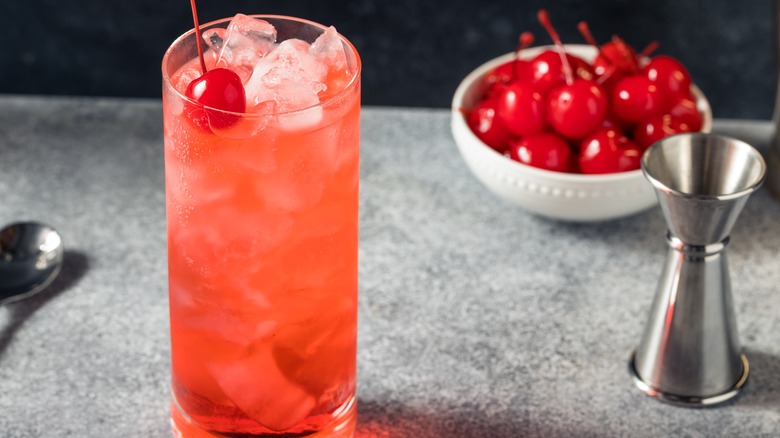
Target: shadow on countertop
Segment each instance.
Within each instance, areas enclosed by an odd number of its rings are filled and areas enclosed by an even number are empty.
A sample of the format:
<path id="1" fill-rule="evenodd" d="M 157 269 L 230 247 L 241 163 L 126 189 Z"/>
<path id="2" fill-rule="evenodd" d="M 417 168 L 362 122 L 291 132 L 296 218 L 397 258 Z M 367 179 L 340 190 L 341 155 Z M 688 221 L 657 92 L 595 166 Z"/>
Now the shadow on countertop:
<path id="1" fill-rule="evenodd" d="M 16 333 L 29 317 L 53 299 L 69 289 L 83 277 L 89 268 L 89 258 L 81 252 L 65 250 L 63 257 L 63 265 L 57 278 L 45 289 L 39 293 L 28 298 L 10 303 L 6 305 L 10 313 L 9 322 L 5 327 L 0 327 L 0 359 L 1 361 L 7 348 Z"/>
<path id="2" fill-rule="evenodd" d="M 757 350 L 747 348 L 744 353 L 748 359 L 750 370 L 747 385 L 740 396 L 733 404 L 748 407 L 754 407 L 769 410 L 776 411 L 780 410 L 780 357 L 772 354 Z"/>
<path id="3" fill-rule="evenodd" d="M 554 424 L 548 421 L 539 421 L 529 418 L 528 413 L 522 414 L 500 410 L 492 414 L 486 412 L 487 406 L 475 406 L 473 410 L 468 408 L 468 402 L 463 406 L 443 412 L 435 412 L 427 409 L 401 405 L 397 401 L 389 402 L 359 399 L 358 408 L 358 425 L 355 438 L 422 438 L 449 437 L 478 438 L 482 437 L 499 438 L 514 438 L 522 436 L 537 436 L 541 437 L 564 436 L 595 437 L 600 435 L 599 431 L 587 430 L 586 426 L 581 424 L 576 425 L 576 430 L 562 423 Z"/>

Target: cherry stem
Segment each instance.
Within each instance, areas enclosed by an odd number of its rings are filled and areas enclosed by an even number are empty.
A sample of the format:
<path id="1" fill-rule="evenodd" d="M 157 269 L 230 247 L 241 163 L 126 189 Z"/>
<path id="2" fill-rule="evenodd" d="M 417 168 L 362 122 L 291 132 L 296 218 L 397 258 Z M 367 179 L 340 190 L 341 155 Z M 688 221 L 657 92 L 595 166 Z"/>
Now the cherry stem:
<path id="1" fill-rule="evenodd" d="M 196 6 L 195 4 L 195 0 L 190 0 L 193 18 L 198 54 L 201 66 L 202 73 L 204 74 L 207 72 L 202 45 L 202 40 Z"/>
<path id="2" fill-rule="evenodd" d="M 609 64 L 609 66 L 602 75 L 600 75 L 596 81 L 598 85 L 602 85 L 616 72 L 616 68 L 613 64 Z"/>
<path id="3" fill-rule="evenodd" d="M 652 42 L 648 44 L 645 48 L 640 54 L 640 56 L 645 57 L 649 57 L 649 55 L 653 52 L 658 49 L 659 45 L 660 45 L 658 41 L 652 41 Z"/>
<path id="4" fill-rule="evenodd" d="M 586 21 L 582 21 L 577 25 L 578 29 L 588 44 L 592 45 L 600 51 L 600 47 L 591 32 L 588 25 Z"/>
<path id="5" fill-rule="evenodd" d="M 520 76 L 519 68 L 519 64 L 520 52 L 533 44 L 534 38 L 533 34 L 530 32 L 523 32 L 519 37 L 518 45 L 515 51 L 515 62 L 512 71 L 514 80 L 517 80 Z"/>
<path id="6" fill-rule="evenodd" d="M 548 12 L 544 9 L 540 9 L 537 15 L 540 23 L 547 31 L 550 35 L 556 47 L 561 59 L 563 71 L 567 85 L 572 85 L 574 81 L 572 68 L 567 58 L 566 53 L 560 38 L 551 23 Z"/>
<path id="7" fill-rule="evenodd" d="M 613 35 L 612 42 L 615 46 L 625 62 L 627 66 L 628 65 L 634 66 L 632 73 L 636 73 L 636 67 L 634 55 L 625 42 L 617 35 Z"/>
<path id="8" fill-rule="evenodd" d="M 578 28 L 580 32 L 586 41 L 587 43 L 591 45 L 597 49 L 599 55 L 603 58 L 608 61 L 608 59 L 603 52 L 602 47 L 598 44 L 590 30 L 588 25 L 585 21 L 581 21 L 583 22 L 578 23 Z"/>

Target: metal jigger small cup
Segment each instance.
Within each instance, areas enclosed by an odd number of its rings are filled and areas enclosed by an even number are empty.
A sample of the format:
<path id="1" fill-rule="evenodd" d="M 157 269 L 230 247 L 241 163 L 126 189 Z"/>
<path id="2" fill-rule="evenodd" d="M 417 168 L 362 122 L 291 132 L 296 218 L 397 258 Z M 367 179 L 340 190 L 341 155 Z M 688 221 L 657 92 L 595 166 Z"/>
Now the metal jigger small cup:
<path id="1" fill-rule="evenodd" d="M 668 255 L 639 347 L 631 356 L 630 369 L 637 387 L 662 401 L 689 406 L 708 406 L 723 402 L 736 396 L 746 383 L 749 370 L 747 359 L 741 352 L 733 310 L 726 250 L 731 230 L 751 193 L 760 187 L 765 178 L 766 164 L 758 151 L 747 143 L 722 136 L 696 133 L 676 135 L 657 142 L 646 151 L 642 159 L 642 171 L 655 189 L 667 226 Z"/>

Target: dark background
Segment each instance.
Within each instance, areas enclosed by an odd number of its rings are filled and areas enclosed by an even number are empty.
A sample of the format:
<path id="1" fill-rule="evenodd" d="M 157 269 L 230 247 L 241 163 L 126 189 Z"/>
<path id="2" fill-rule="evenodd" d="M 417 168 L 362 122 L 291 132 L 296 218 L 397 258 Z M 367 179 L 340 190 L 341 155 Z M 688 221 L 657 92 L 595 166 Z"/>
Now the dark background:
<path id="1" fill-rule="evenodd" d="M 774 11 L 772 0 L 560 0 L 556 1 L 506 0 L 323 0 L 250 0 L 198 0 L 201 23 L 243 12 L 293 15 L 334 26 L 354 43 L 363 58 L 364 105 L 447 107 L 458 81 L 483 62 L 513 49 L 520 31 L 533 30 L 540 45 L 550 41 L 536 19 L 537 8 L 546 7 L 565 43 L 583 43 L 576 27 L 578 21 L 587 20 L 598 40 L 605 43 L 612 34 L 618 34 L 639 51 L 655 39 L 661 43 L 659 53 L 670 54 L 682 60 L 710 100 L 716 117 L 769 119 L 772 115 L 776 82 L 775 62 Z M 0 54 L 0 93 L 148 97 L 160 96 L 160 61 L 167 46 L 179 35 L 193 26 L 187 0 L 0 0 L 0 29 L 3 33 Z"/>

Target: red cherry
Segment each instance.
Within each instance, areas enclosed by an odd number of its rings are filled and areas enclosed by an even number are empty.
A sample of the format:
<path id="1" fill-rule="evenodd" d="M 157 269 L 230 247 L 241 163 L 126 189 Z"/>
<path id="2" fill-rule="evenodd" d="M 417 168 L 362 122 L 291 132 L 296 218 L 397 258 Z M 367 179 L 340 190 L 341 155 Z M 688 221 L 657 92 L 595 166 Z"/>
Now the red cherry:
<path id="1" fill-rule="evenodd" d="M 538 20 L 551 37 L 555 46 L 555 51 L 547 50 L 542 52 L 533 59 L 529 66 L 531 83 L 544 94 L 562 84 L 572 84 L 576 74 L 582 74 L 584 79 L 592 79 L 593 75 L 592 69 L 580 59 L 567 54 L 560 38 L 550 20 L 548 12 L 544 9 L 540 9 L 537 14 Z"/>
<path id="2" fill-rule="evenodd" d="M 561 137 L 553 133 L 545 132 L 539 134 L 531 135 L 510 142 L 509 150 L 510 156 L 513 160 L 542 169 L 561 172 L 574 172 L 574 161 L 572 151 L 568 143 Z"/>
<path id="3" fill-rule="evenodd" d="M 241 81 L 237 74 L 230 70 L 222 68 L 217 68 L 207 72 L 203 51 L 196 5 L 194 0 L 190 1 L 196 35 L 196 44 L 201 67 L 203 74 L 189 84 L 185 92 L 187 97 L 203 105 L 203 107 L 187 108 L 188 115 L 196 125 L 206 128 L 211 127 L 220 128 L 230 126 L 238 120 L 238 116 L 233 114 L 226 114 L 212 109 L 241 113 L 246 111 L 246 101 L 245 90 Z"/>
<path id="4" fill-rule="evenodd" d="M 534 39 L 533 34 L 529 32 L 523 32 L 518 39 L 518 46 L 516 47 L 514 60 L 501 65 L 486 75 L 485 81 L 488 87 L 485 97 L 490 98 L 498 95 L 503 86 L 515 81 L 523 81 L 527 80 L 528 61 L 520 58 L 520 52 L 531 45 Z"/>
<path id="5" fill-rule="evenodd" d="M 691 82 L 691 78 L 686 68 L 677 60 L 669 56 L 660 55 L 652 58 L 648 64 L 642 69 L 641 73 L 654 83 L 663 95 L 686 94 L 690 93 Z"/>
<path id="6" fill-rule="evenodd" d="M 496 108 L 497 99 L 490 99 L 481 102 L 468 113 L 467 118 L 467 124 L 478 138 L 486 144 L 498 152 L 503 153 L 507 148 L 511 135 L 510 131 L 498 120 Z"/>
<path id="7" fill-rule="evenodd" d="M 529 62 L 525 60 L 517 59 L 501 65 L 487 74 L 485 77 L 485 84 L 488 86 L 484 96 L 485 99 L 491 99 L 500 95 L 503 89 L 512 82 L 519 81 L 526 81 Z"/>
<path id="8" fill-rule="evenodd" d="M 244 87 L 238 75 L 233 71 L 223 68 L 215 68 L 207 72 L 190 83 L 186 90 L 185 95 L 191 99 L 201 104 L 207 108 L 197 108 L 189 112 L 194 122 L 200 126 L 205 127 L 211 126 L 217 128 L 222 128 L 232 125 L 238 120 L 239 116 L 234 114 L 227 114 L 213 109 L 221 110 L 236 113 L 243 113 L 246 109 L 246 100 Z"/>
<path id="9" fill-rule="evenodd" d="M 517 79 L 522 80 L 522 74 L 518 78 L 518 73 L 522 73 L 528 62 L 524 60 L 513 60 L 501 65 L 490 72 L 486 75 L 485 80 L 488 85 L 492 85 L 497 83 L 502 84 L 507 84 Z"/>
<path id="10" fill-rule="evenodd" d="M 614 173 L 639 169 L 642 152 L 640 148 L 620 132 L 610 129 L 601 129 L 582 142 L 578 162 L 582 173 L 595 174 Z"/>
<path id="11" fill-rule="evenodd" d="M 592 80 L 575 77 L 570 58 L 566 53 L 557 31 L 553 27 L 546 10 L 542 9 L 538 11 L 538 21 L 547 30 L 555 45 L 566 84 L 553 89 L 549 94 L 547 104 L 548 120 L 555 130 L 566 138 L 578 140 L 589 134 L 600 125 L 607 111 L 607 100 L 601 88 Z"/>
<path id="12" fill-rule="evenodd" d="M 553 90 L 548 97 L 547 106 L 547 114 L 550 125 L 559 133 L 568 139 L 579 140 L 590 134 L 600 126 L 606 116 L 608 103 L 606 96 L 602 89 L 593 81 L 577 79 L 570 85 L 563 85 Z"/>
<path id="13" fill-rule="evenodd" d="M 566 83 L 566 78 L 560 55 L 556 51 L 546 50 L 541 53 L 531 60 L 528 64 L 525 71 L 529 81 L 542 93 L 546 93 L 558 86 Z M 590 64 L 586 61 L 573 55 L 566 54 L 566 58 L 571 66 L 574 76 L 583 79 L 593 79 L 597 76 Z"/>
<path id="14" fill-rule="evenodd" d="M 687 124 L 691 131 L 700 131 L 703 121 L 695 100 L 693 96 L 676 95 L 666 113 L 686 124 Z"/>
<path id="15" fill-rule="evenodd" d="M 667 114 L 667 115 L 653 117 L 637 125 L 634 130 L 633 137 L 637 145 L 644 150 L 660 139 L 683 132 L 690 132 L 693 130 L 684 121 Z"/>
<path id="16" fill-rule="evenodd" d="M 638 122 L 646 119 L 661 112 L 663 105 L 663 98 L 659 90 L 650 80 L 643 76 L 635 75 L 625 77 L 618 82 L 612 92 L 611 98 L 612 110 L 617 117 L 628 122 Z"/>
<path id="17" fill-rule="evenodd" d="M 563 73 L 561 58 L 557 52 L 550 50 L 545 50 L 532 59 L 529 63 L 528 68 L 529 82 L 540 92 L 545 93 L 556 87 L 565 83 L 565 77 Z"/>
<path id="18" fill-rule="evenodd" d="M 530 135 L 543 131 L 546 125 L 546 120 L 544 110 L 544 100 L 542 94 L 533 88 L 532 84 L 525 82 L 513 82 L 506 87 L 498 98 L 497 107 L 497 114 L 504 126 L 512 133 L 518 136 Z"/>

